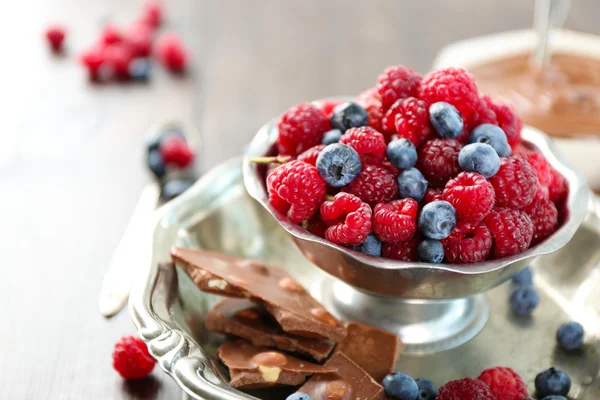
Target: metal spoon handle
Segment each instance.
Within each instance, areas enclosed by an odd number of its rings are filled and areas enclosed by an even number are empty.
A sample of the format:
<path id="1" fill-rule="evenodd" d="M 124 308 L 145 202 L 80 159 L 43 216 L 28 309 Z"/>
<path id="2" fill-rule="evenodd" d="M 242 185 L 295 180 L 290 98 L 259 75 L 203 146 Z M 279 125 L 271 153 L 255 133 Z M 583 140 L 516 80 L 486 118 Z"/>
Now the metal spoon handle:
<path id="1" fill-rule="evenodd" d="M 571 0 L 536 0 L 534 15 L 534 28 L 537 33 L 537 44 L 532 59 L 533 65 L 538 69 L 542 69 L 547 63 L 551 56 L 551 50 L 548 44 L 553 30 L 559 28 L 564 24 L 570 8 Z"/>

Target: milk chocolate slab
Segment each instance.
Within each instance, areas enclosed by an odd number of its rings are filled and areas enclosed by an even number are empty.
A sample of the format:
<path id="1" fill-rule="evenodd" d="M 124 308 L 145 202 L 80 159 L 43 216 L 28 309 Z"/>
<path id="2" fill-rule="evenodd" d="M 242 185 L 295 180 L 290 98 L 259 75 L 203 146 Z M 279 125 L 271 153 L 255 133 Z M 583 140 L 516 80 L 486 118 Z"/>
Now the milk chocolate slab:
<path id="1" fill-rule="evenodd" d="M 214 332 L 238 336 L 249 341 L 255 346 L 274 347 L 284 351 L 296 353 L 311 357 L 320 362 L 326 359 L 334 347 L 334 343 L 328 340 L 308 338 L 286 334 L 272 318 L 259 306 L 247 299 L 225 299 L 211 309 L 206 318 L 205 324 L 207 329 Z"/>
<path id="2" fill-rule="evenodd" d="M 176 265 L 183 268 L 201 290 L 217 294 L 235 297 L 247 297 L 263 306 L 276 320 L 285 332 L 299 336 L 330 339 L 339 343 L 346 335 L 346 328 L 328 312 L 296 281 L 283 269 L 264 265 L 256 261 L 235 258 L 221 254 L 176 247 L 171 250 L 172 259 Z"/>
<path id="3" fill-rule="evenodd" d="M 366 325 L 356 322 L 350 322 L 347 327 L 347 336 L 339 345 L 337 350 L 342 352 L 350 359 L 363 369 L 378 382 L 382 382 L 383 378 L 393 370 L 399 355 L 404 346 L 399 337 L 391 333 Z"/>
<path id="4" fill-rule="evenodd" d="M 323 366 L 304 361 L 282 352 L 262 347 L 255 346 L 242 339 L 225 341 L 218 349 L 218 357 L 229 369 L 231 378 L 230 385 L 236 388 L 261 388 L 285 385 L 294 386 L 300 385 L 305 382 L 307 376 L 317 373 L 329 373 L 337 371 L 336 367 L 330 366 Z"/>
<path id="5" fill-rule="evenodd" d="M 336 368 L 338 372 L 323 374 L 314 374 L 298 391 L 309 395 L 314 400 L 372 400 L 370 399 L 385 400 L 384 388 L 378 383 L 365 371 L 344 355 L 344 353 L 338 351 L 323 365 L 326 367 Z"/>

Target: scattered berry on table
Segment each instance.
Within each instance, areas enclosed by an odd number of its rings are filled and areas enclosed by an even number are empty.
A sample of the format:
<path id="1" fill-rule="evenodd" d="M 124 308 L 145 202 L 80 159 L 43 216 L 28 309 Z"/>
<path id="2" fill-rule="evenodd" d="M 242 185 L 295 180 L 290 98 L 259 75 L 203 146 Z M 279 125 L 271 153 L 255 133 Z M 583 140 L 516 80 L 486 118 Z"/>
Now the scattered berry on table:
<path id="1" fill-rule="evenodd" d="M 103 56 L 104 60 L 102 66 L 108 68 L 112 76 L 120 80 L 127 80 L 129 77 L 129 66 L 133 58 L 133 54 L 131 51 L 130 47 L 122 43 L 118 43 L 107 47 L 103 51 Z"/>
<path id="2" fill-rule="evenodd" d="M 460 172 L 460 167 L 458 162 L 459 154 L 462 146 L 456 139 L 434 139 L 425 142 L 419 150 L 418 161 L 420 169 L 424 176 L 432 187 L 443 187 L 451 179 L 457 176 Z"/>
<path id="3" fill-rule="evenodd" d="M 522 378 L 512 369 L 508 367 L 494 367 L 483 371 L 477 379 L 485 383 L 489 387 L 491 391 L 498 399 L 507 400 L 522 400 L 528 395 L 526 386 Z"/>
<path id="4" fill-rule="evenodd" d="M 441 241 L 444 247 L 444 252 L 446 260 L 451 263 L 471 263 L 483 261 L 487 259 L 492 246 L 492 237 L 490 231 L 484 223 L 481 223 L 472 229 L 465 229 L 461 226 L 457 225 L 448 237 Z"/>
<path id="5" fill-rule="evenodd" d="M 345 144 L 336 143 L 327 146 L 321 151 L 316 160 L 316 166 L 321 176 L 327 184 L 333 187 L 342 187 L 347 185 L 355 179 L 361 171 L 362 167 L 359 155 L 356 150 Z"/>
<path id="6" fill-rule="evenodd" d="M 52 25 L 47 27 L 45 32 L 45 36 L 49 44 L 52 51 L 58 53 L 62 51 L 65 37 L 66 36 L 66 32 L 64 28 L 58 25 Z"/>
<path id="7" fill-rule="evenodd" d="M 301 392 L 297 392 L 290 395 L 285 399 L 288 400 L 312 400 L 311 396 L 310 396 L 307 394 Z"/>
<path id="8" fill-rule="evenodd" d="M 329 121 L 322 111 L 313 105 L 308 103 L 301 103 L 284 112 L 278 123 L 279 136 L 277 145 L 280 153 L 287 155 L 295 156 L 314 146 L 320 144 L 324 133 L 330 129 L 330 125 Z"/>
<path id="9" fill-rule="evenodd" d="M 159 179 L 165 176 L 166 172 L 166 166 L 160 153 L 157 149 L 148 152 L 147 157 L 147 163 L 148 167 L 153 174 Z"/>
<path id="10" fill-rule="evenodd" d="M 463 378 L 463 379 L 451 381 L 442 386 L 438 391 L 437 400 L 498 400 L 485 383 L 479 380 L 470 378 Z"/>
<path id="11" fill-rule="evenodd" d="M 384 135 L 370 127 L 364 126 L 366 127 L 350 128 L 341 136 L 339 143 L 348 145 L 357 151 L 363 164 L 378 164 L 384 161 L 386 154 L 386 145 Z"/>
<path id="12" fill-rule="evenodd" d="M 477 172 L 487 178 L 494 176 L 498 171 L 500 167 L 500 158 L 495 150 L 490 145 L 483 143 L 472 143 L 474 144 L 469 144 L 462 148 L 459 154 L 459 167 L 465 171 Z"/>
<path id="13" fill-rule="evenodd" d="M 509 303 L 512 310 L 514 314 L 518 316 L 523 317 L 529 316 L 532 312 L 539 304 L 540 299 L 536 291 L 530 286 L 523 286 L 521 287 L 517 287 L 512 293 L 509 299 Z"/>
<path id="14" fill-rule="evenodd" d="M 320 208 L 320 215 L 324 222 L 329 226 L 325 233 L 325 238 L 333 243 L 349 245 L 358 245 L 364 242 L 371 231 L 372 227 L 371 219 L 372 213 L 370 206 L 362 201 L 357 197 L 348 193 L 342 192 L 336 195 L 332 201 L 325 201 Z"/>
<path id="15" fill-rule="evenodd" d="M 438 200 L 443 200 L 443 189 L 440 189 L 428 188 L 426 192 L 423 200 L 424 204 L 425 204 Z"/>
<path id="16" fill-rule="evenodd" d="M 522 158 L 518 156 L 512 156 L 508 158 L 502 158 L 500 168 L 496 174 L 488 180 L 494 188 L 496 195 L 496 205 L 502 207 L 509 207 L 515 209 L 521 209 L 531 203 L 537 191 L 538 180 L 535 172 L 527 162 Z"/>
<path id="17" fill-rule="evenodd" d="M 331 128 L 338 129 L 343 132 L 351 128 L 355 128 L 359 127 L 368 126 L 368 113 L 363 107 L 353 102 L 346 102 L 335 107 L 330 117 Z"/>
<path id="18" fill-rule="evenodd" d="M 103 64 L 105 60 L 104 59 L 101 49 L 97 47 L 93 47 L 83 52 L 82 53 L 79 58 L 80 61 L 88 71 L 88 78 L 92 81 L 96 81 L 100 80 L 101 76 L 100 71 Z"/>
<path id="19" fill-rule="evenodd" d="M 141 57 L 146 58 L 152 55 L 153 31 L 145 24 L 136 23 L 128 28 L 125 36 L 128 44 L 131 47 L 135 57 Z"/>
<path id="20" fill-rule="evenodd" d="M 343 103 L 343 101 L 336 100 L 332 99 L 327 99 L 320 102 L 319 101 L 318 107 L 323 113 L 327 118 L 330 118 L 335 108 L 339 105 Z"/>
<path id="21" fill-rule="evenodd" d="M 530 218 L 525 212 L 504 208 L 494 208 L 484 219 L 485 223 L 490 230 L 494 240 L 493 249 L 493 253 L 496 258 L 508 256 L 520 253 L 528 248 L 532 240 L 534 227 Z"/>
<path id="22" fill-rule="evenodd" d="M 373 212 L 373 229 L 376 235 L 384 242 L 402 242 L 411 239 L 416 231 L 417 227 L 417 217 L 418 205 L 416 201 L 410 198 L 395 200 L 388 203 L 380 203 L 375 206 Z"/>
<path id="23" fill-rule="evenodd" d="M 532 270 L 530 266 L 527 266 L 520 271 L 512 276 L 512 281 L 515 285 L 520 286 L 531 286 L 533 283 L 533 274 Z"/>
<path id="24" fill-rule="evenodd" d="M 194 182 L 190 180 L 178 179 L 171 179 L 166 182 L 162 189 L 161 195 L 165 200 L 170 200 L 178 196 L 184 192 L 192 186 Z"/>
<path id="25" fill-rule="evenodd" d="M 142 14 L 141 19 L 147 23 L 155 29 L 161 25 L 164 18 L 164 11 L 162 6 L 160 2 L 156 1 L 151 1 L 146 4 L 143 10 Z"/>
<path id="26" fill-rule="evenodd" d="M 416 168 L 410 168 L 401 172 L 397 177 L 398 187 L 400 198 L 411 198 L 419 202 L 423 199 L 428 186 L 428 183 L 421 172 Z"/>
<path id="27" fill-rule="evenodd" d="M 321 144 L 327 145 L 330 144 L 337 143 L 341 140 L 342 132 L 338 129 L 333 129 L 324 133 Z"/>
<path id="28" fill-rule="evenodd" d="M 383 257 L 400 261 L 404 261 L 408 262 L 412 261 L 416 261 L 417 257 L 416 251 L 419 243 L 418 235 L 417 234 L 411 239 L 405 242 L 391 243 L 385 243 L 382 248 L 382 255 Z"/>
<path id="29" fill-rule="evenodd" d="M 172 164 L 177 166 L 180 168 L 184 168 L 191 164 L 194 157 L 194 153 L 184 138 L 176 135 L 168 135 L 160 143 L 159 149 L 164 161 L 167 165 Z"/>
<path id="30" fill-rule="evenodd" d="M 461 115 L 453 105 L 445 102 L 438 102 L 432 104 L 429 108 L 429 112 L 430 122 L 441 138 L 455 138 L 459 136 L 463 130 L 463 120 Z"/>
<path id="31" fill-rule="evenodd" d="M 152 68 L 152 65 L 149 59 L 145 58 L 134 58 L 129 64 L 128 69 L 128 73 L 131 78 L 138 81 L 148 81 L 150 77 L 150 73 Z"/>
<path id="32" fill-rule="evenodd" d="M 112 45 L 124 42 L 124 37 L 120 30 L 116 26 L 111 24 L 107 24 L 103 29 L 100 35 L 100 42 L 105 45 Z"/>
<path id="33" fill-rule="evenodd" d="M 384 110 L 382 106 L 381 97 L 378 92 L 376 88 L 370 88 L 365 91 L 358 96 L 356 102 L 360 105 L 367 111 L 369 118 L 369 125 L 378 131 L 383 132 L 382 125 L 382 119 L 384 114 Z"/>
<path id="34" fill-rule="evenodd" d="M 390 397 L 396 400 L 415 400 L 419 394 L 418 386 L 414 379 L 408 375 L 401 372 L 395 372 L 390 374 L 389 374 L 384 378 L 382 383 L 386 396 Z"/>
<path id="35" fill-rule="evenodd" d="M 422 78 L 420 74 L 405 66 L 400 65 L 386 68 L 378 77 L 376 86 L 381 98 L 383 107 L 386 109 L 399 99 L 410 97 L 417 97 L 417 95 Z"/>
<path id="36" fill-rule="evenodd" d="M 146 344 L 141 339 L 131 336 L 123 336 L 115 345 L 112 356 L 113 360 L 113 367 L 124 379 L 140 379 L 149 375 L 152 371 L 157 361 L 149 354 Z"/>
<path id="37" fill-rule="evenodd" d="M 501 128 L 493 124 L 485 123 L 487 124 L 482 124 L 473 129 L 468 139 L 468 143 L 484 143 L 490 145 L 495 150 L 499 157 L 506 157 L 510 156 L 512 150 L 508 143 L 505 132 Z"/>
<path id="38" fill-rule="evenodd" d="M 353 249 L 361 252 L 365 254 L 378 257 L 381 256 L 382 248 L 382 242 L 378 239 L 376 235 L 372 233 L 369 233 L 365 241 L 359 245 L 353 246 Z"/>
<path id="39" fill-rule="evenodd" d="M 416 164 L 417 158 L 417 152 L 415 147 L 408 139 L 403 138 L 392 140 L 387 146 L 386 154 L 388 159 L 394 167 L 402 169 L 412 168 Z"/>
<path id="40" fill-rule="evenodd" d="M 456 224 L 456 212 L 453 206 L 446 201 L 435 201 L 425 205 L 422 209 L 419 219 L 418 226 L 421 233 L 427 238 L 440 240 L 449 236 Z"/>
<path id="41" fill-rule="evenodd" d="M 522 121 L 511 106 L 501 103 L 497 103 L 487 96 L 483 96 L 482 99 L 486 104 L 495 114 L 498 126 L 503 130 L 507 138 L 508 143 L 512 148 L 521 142 Z"/>
<path id="42" fill-rule="evenodd" d="M 433 263 L 437 264 L 442 262 L 444 258 L 444 248 L 442 244 L 439 240 L 429 239 L 425 239 L 421 241 L 417 248 L 417 258 L 419 262 Z"/>
<path id="43" fill-rule="evenodd" d="M 158 39 L 156 46 L 156 54 L 159 61 L 170 71 L 176 73 L 182 73 L 187 69 L 188 59 L 188 53 L 180 39 L 175 33 L 165 33 Z"/>
<path id="44" fill-rule="evenodd" d="M 460 113 L 463 119 L 468 119 L 476 108 L 479 102 L 478 89 L 473 75 L 464 69 L 460 68 L 451 67 L 431 72 L 424 76 L 419 89 L 418 97 L 429 104 L 440 102 L 446 102 L 454 106 Z"/>
<path id="45" fill-rule="evenodd" d="M 541 398 L 553 395 L 562 396 L 567 396 L 571 387 L 571 380 L 569 376 L 559 369 L 553 367 L 538 374 L 535 379 L 535 385 L 537 396 Z"/>
<path id="46" fill-rule="evenodd" d="M 423 101 L 412 97 L 399 100 L 387 111 L 382 121 L 382 125 L 384 129 L 388 129 L 388 132 L 395 132 L 398 137 L 405 138 L 411 141 L 417 147 L 433 136 L 433 131 L 429 119 L 428 105 Z"/>
<path id="47" fill-rule="evenodd" d="M 556 335 L 556 339 L 560 347 L 568 351 L 581 349 L 583 345 L 584 330 L 581 324 L 574 322 L 569 322 L 561 325 L 557 331 Z"/>
<path id="48" fill-rule="evenodd" d="M 416 381 L 419 391 L 418 397 L 414 400 L 435 400 L 437 393 L 437 387 L 430 381 L 426 379 L 416 379 Z"/>
<path id="49" fill-rule="evenodd" d="M 533 224 L 533 230 L 534 228 L 531 244 L 534 245 L 542 241 L 549 236 L 555 231 L 558 224 L 558 212 L 554 203 L 548 199 L 543 198 L 539 199 L 534 199 L 524 210 L 529 216 Z"/>
<path id="50" fill-rule="evenodd" d="M 326 145 L 322 144 L 321 144 L 314 146 L 303 152 L 299 155 L 298 154 L 297 160 L 305 162 L 311 165 L 316 166 L 316 162 L 318 157 L 321 152 L 325 149 Z"/>
<path id="51" fill-rule="evenodd" d="M 486 180 L 484 176 L 474 172 L 462 172 L 456 177 L 452 179 L 447 183 L 443 193 L 443 199 L 453 205 L 456 210 L 459 219 L 469 221 L 480 221 L 492 210 L 495 200 L 495 193 L 491 184 Z"/>
<path id="52" fill-rule="evenodd" d="M 398 186 L 396 180 L 396 175 L 389 169 L 385 167 L 376 165 L 363 165 L 362 171 L 348 186 L 344 188 L 344 191 L 355 195 L 372 206 L 384 202 L 390 201 L 398 197 Z"/>

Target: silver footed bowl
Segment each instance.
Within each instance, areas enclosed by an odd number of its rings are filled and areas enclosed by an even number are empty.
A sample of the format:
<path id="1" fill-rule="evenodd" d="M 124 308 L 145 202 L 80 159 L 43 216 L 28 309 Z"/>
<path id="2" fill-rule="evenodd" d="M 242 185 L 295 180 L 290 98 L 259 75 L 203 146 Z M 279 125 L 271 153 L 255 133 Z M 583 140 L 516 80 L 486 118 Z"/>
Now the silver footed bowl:
<path id="1" fill-rule="evenodd" d="M 559 154 L 551 140 L 541 131 L 528 126 L 524 127 L 522 135 L 525 146 L 536 148 L 544 154 L 550 164 L 564 176 L 569 187 L 563 220 L 557 231 L 544 241 L 517 255 L 473 264 L 435 264 L 399 261 L 367 255 L 330 242 L 315 235 L 289 220 L 270 204 L 264 178 L 265 167 L 254 163 L 250 159 L 273 154 L 273 148 L 278 136 L 276 120 L 272 120 L 260 129 L 250 144 L 243 160 L 244 184 L 249 194 L 260 203 L 289 234 L 303 255 L 315 265 L 336 278 L 362 292 L 389 297 L 408 299 L 448 299 L 464 297 L 487 291 L 508 279 L 538 256 L 554 252 L 569 242 L 588 213 L 589 188 L 582 174 L 574 170 L 563 156 Z"/>

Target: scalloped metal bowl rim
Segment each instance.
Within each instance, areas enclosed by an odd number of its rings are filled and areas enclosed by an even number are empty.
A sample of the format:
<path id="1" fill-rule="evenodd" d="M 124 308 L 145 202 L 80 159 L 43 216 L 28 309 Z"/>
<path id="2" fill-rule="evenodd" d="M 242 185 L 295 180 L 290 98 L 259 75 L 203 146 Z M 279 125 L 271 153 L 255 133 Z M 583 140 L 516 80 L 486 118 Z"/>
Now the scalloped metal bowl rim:
<path id="1" fill-rule="evenodd" d="M 564 176 L 569 185 L 569 191 L 566 205 L 568 210 L 568 217 L 561 227 L 547 239 L 522 253 L 513 256 L 471 264 L 437 264 L 397 261 L 380 257 L 369 256 L 333 243 L 319 237 L 296 225 L 278 211 L 269 203 L 264 184 L 258 178 L 255 165 L 249 160 L 253 157 L 263 156 L 272 146 L 275 142 L 277 129 L 276 125 L 276 118 L 261 127 L 250 144 L 243 158 L 243 169 L 244 183 L 249 194 L 263 206 L 277 221 L 286 231 L 297 239 L 312 242 L 335 249 L 360 262 L 377 268 L 398 270 L 407 269 L 417 269 L 447 271 L 464 275 L 484 274 L 498 270 L 518 261 L 554 252 L 568 243 L 587 215 L 589 189 L 583 175 L 571 167 L 569 162 L 558 152 L 554 144 L 544 133 L 537 129 L 529 126 L 524 126 L 522 134 L 524 142 L 531 144 L 540 150 L 552 166 Z"/>

